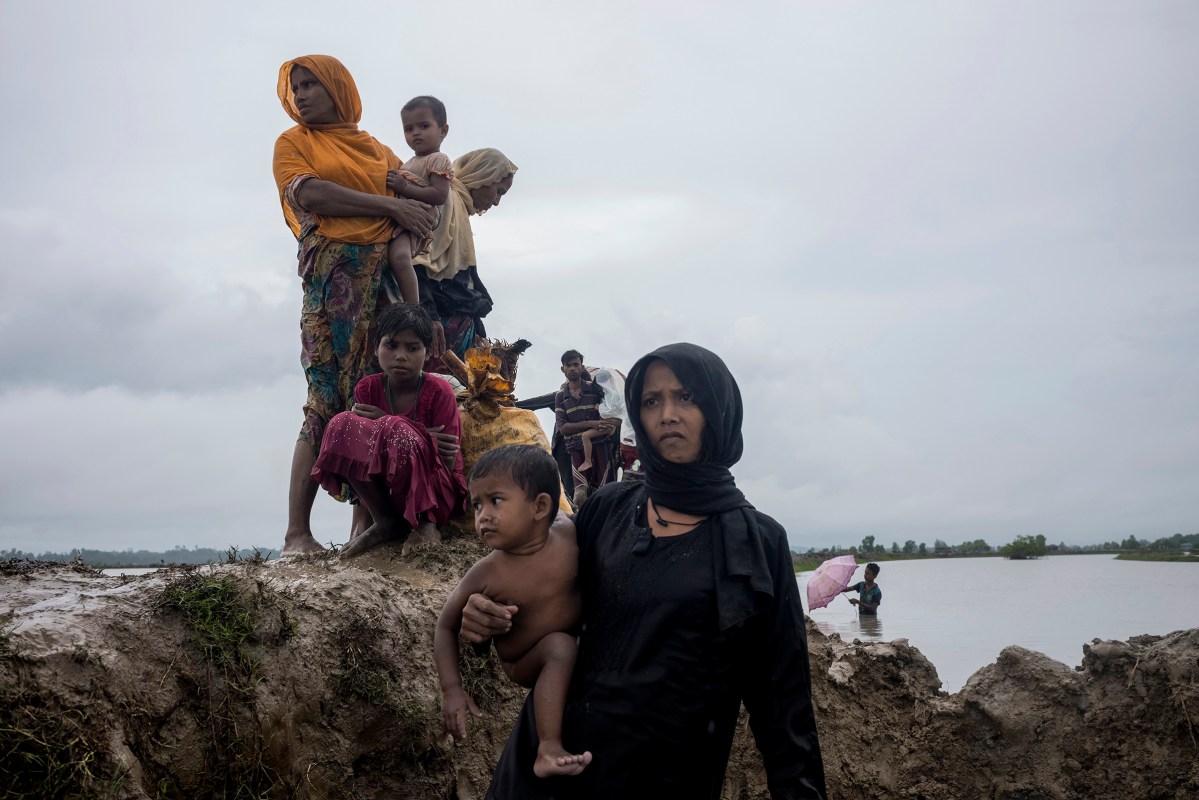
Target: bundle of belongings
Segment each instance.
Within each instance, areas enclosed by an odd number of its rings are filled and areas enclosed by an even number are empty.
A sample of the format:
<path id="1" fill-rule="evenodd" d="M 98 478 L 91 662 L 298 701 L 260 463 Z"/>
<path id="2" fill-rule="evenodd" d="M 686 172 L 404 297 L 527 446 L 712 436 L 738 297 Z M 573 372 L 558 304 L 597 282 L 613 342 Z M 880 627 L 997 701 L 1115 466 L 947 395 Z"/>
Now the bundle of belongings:
<path id="1" fill-rule="evenodd" d="M 460 443 L 464 472 L 468 476 L 475 463 L 486 453 L 500 446 L 516 444 L 534 444 L 551 453 L 550 444 L 534 412 L 515 407 L 514 389 L 518 357 L 532 344 L 522 339 L 510 344 L 503 341 L 484 341 L 466 352 L 464 361 L 448 350 L 443 357 L 444 365 L 461 386 L 457 393 L 457 397 L 462 426 Z M 572 511 L 566 492 L 562 490 L 558 507 L 567 513 Z"/>

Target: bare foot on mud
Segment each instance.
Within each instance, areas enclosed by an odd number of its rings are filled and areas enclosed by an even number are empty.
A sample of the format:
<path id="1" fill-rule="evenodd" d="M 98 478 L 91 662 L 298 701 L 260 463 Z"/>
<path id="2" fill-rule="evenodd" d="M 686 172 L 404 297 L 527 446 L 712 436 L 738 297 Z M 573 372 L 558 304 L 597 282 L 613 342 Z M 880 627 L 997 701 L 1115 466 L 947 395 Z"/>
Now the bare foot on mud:
<path id="1" fill-rule="evenodd" d="M 293 532 L 289 531 L 285 537 L 285 543 L 279 557 L 287 557 L 321 552 L 326 549 L 319 543 L 315 539 L 311 532 L 307 531 Z"/>
<path id="2" fill-rule="evenodd" d="M 402 556 L 432 547 L 440 543 L 442 539 L 441 533 L 433 522 L 424 522 L 418 527 L 404 544 L 402 551 Z"/>
<path id="3" fill-rule="evenodd" d="M 537 777 L 542 778 L 553 776 L 571 776 L 580 774 L 593 758 L 591 752 L 587 751 L 580 755 L 570 754 L 560 747 L 550 748 L 543 743 L 539 748 L 534 765 L 534 772 Z"/>
<path id="4" fill-rule="evenodd" d="M 381 520 L 377 521 L 359 535 L 354 537 L 338 554 L 342 557 L 352 557 L 385 542 L 401 538 L 406 531 L 406 525 L 402 519 L 395 520 Z"/>

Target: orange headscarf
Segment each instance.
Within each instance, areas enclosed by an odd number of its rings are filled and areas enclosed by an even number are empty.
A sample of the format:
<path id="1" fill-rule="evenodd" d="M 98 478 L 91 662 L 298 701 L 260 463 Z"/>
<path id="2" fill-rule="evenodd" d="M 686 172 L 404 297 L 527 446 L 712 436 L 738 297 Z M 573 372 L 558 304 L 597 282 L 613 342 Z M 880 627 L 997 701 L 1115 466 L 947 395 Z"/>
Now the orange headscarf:
<path id="1" fill-rule="evenodd" d="M 275 143 L 273 169 L 286 222 L 298 238 L 301 226 L 293 210 L 284 199 L 285 188 L 299 175 L 312 175 L 347 188 L 370 194 L 389 195 L 386 185 L 386 172 L 402 163 L 393 151 L 356 127 L 362 115 L 361 101 L 352 76 L 336 58 L 324 55 L 309 55 L 286 62 L 279 68 L 278 95 L 287 114 L 299 124 L 283 133 Z M 311 71 L 332 98 L 339 115 L 339 123 L 308 126 L 304 123 L 295 104 L 290 79 L 292 66 L 301 66 Z M 394 222 L 386 217 L 342 217 L 316 215 L 319 233 L 331 240 L 353 244 L 385 243 L 393 232 Z"/>

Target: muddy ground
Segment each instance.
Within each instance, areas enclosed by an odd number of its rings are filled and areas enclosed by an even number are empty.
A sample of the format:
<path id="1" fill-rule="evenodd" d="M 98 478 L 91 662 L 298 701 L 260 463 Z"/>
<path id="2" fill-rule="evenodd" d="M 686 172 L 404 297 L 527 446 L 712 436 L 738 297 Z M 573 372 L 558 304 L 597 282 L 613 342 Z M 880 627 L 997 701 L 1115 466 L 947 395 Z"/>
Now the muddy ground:
<path id="1" fill-rule="evenodd" d="M 490 659 L 464 656 L 467 685 L 486 715 L 457 747 L 438 735 L 438 688 L 430 650 L 434 618 L 454 581 L 484 551 L 472 538 L 461 534 L 433 552 L 406 557 L 387 547 L 344 562 L 327 555 L 272 563 L 246 562 L 199 570 L 170 570 L 135 578 L 106 577 L 82 567 L 0 561 L 0 782 L 5 798 L 481 798 L 522 696 Z M 934 666 L 904 640 L 858 645 L 808 627 L 815 695 L 830 798 L 1024 799 L 1195 798 L 1199 792 L 1199 630 L 1092 643 L 1075 669 L 1019 647 L 1009 647 L 954 695 L 942 693 Z M 724 800 L 768 798 L 761 766 L 743 718 L 725 784 Z"/>

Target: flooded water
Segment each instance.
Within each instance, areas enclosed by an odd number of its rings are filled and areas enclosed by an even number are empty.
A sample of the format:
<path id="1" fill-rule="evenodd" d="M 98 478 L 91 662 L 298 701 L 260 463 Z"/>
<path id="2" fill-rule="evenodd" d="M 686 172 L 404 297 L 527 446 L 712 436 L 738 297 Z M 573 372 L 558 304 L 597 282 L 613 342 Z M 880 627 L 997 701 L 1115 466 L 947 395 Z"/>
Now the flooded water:
<path id="1" fill-rule="evenodd" d="M 810 611 L 810 617 L 824 633 L 839 633 L 844 640 L 883 641 L 905 638 L 933 663 L 946 691 L 956 692 L 976 670 L 993 662 L 1004 647 L 1015 644 L 1043 653 L 1072 667 L 1082 663 L 1082 645 L 1094 639 L 1124 639 L 1141 634 L 1163 634 L 1199 625 L 1199 564 L 1120 561 L 1109 555 L 1052 556 L 1028 561 L 1011 561 L 1000 558 L 963 558 L 881 562 L 877 582 L 884 594 L 877 618 L 859 614 L 847 601 L 854 593 L 840 596 L 828 607 Z M 806 610 L 805 586 L 810 572 L 797 575 Z M 863 580 L 864 561 L 851 581 Z"/>
<path id="2" fill-rule="evenodd" d="M 156 571 L 160 568 L 154 567 L 126 567 L 124 568 L 106 568 L 101 570 L 102 574 L 113 576 L 127 575 L 132 576 L 148 574 Z"/>

